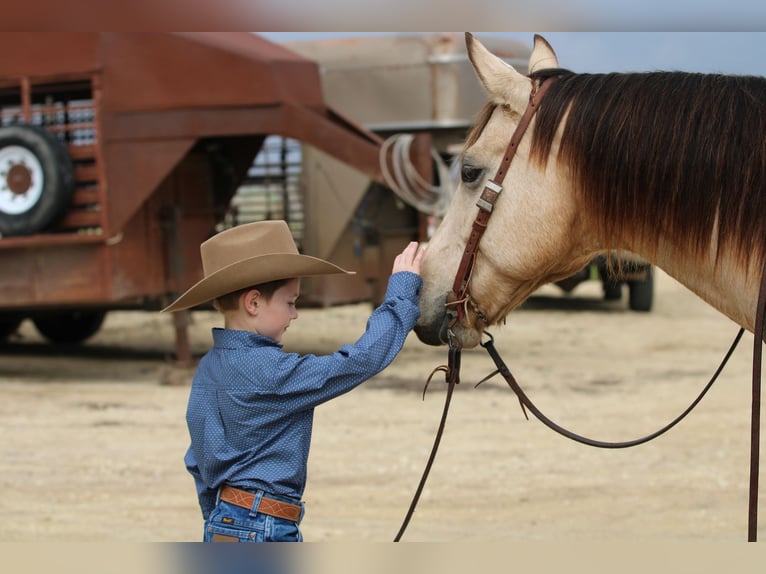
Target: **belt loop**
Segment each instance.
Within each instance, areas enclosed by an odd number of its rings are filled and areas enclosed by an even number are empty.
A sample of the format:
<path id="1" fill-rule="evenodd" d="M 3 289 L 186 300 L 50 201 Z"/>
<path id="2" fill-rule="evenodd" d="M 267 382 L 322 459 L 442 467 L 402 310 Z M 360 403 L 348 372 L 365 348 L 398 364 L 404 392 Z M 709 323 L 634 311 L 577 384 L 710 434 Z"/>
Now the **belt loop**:
<path id="1" fill-rule="evenodd" d="M 253 517 L 257 514 L 261 503 L 261 501 L 264 495 L 264 491 L 260 489 L 254 492 L 254 498 L 253 503 L 250 510 L 250 516 Z"/>

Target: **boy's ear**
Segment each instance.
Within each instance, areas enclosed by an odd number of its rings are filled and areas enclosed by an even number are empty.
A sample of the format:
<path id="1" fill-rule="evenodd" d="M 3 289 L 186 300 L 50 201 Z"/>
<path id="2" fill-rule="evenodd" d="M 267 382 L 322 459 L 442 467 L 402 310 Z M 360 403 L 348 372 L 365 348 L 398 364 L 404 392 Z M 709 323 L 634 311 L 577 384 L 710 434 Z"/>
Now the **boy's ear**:
<path id="1" fill-rule="evenodd" d="M 257 314 L 257 309 L 260 298 L 261 292 L 257 289 L 250 289 L 243 293 L 241 301 L 244 309 L 248 314 L 253 315 Z"/>

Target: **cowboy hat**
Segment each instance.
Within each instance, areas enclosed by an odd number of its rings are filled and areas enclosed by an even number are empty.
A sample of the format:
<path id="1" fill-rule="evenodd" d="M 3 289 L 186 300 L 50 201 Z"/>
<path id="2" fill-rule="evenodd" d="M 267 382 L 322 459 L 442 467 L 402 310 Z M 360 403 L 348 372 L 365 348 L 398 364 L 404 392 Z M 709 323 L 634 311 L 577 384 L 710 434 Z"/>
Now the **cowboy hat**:
<path id="1" fill-rule="evenodd" d="M 200 248 L 204 277 L 161 312 L 177 311 L 190 308 L 238 290 L 276 280 L 343 273 L 354 274 L 322 259 L 299 254 L 287 223 L 280 220 L 254 222 L 233 227 L 215 235 L 201 244 Z"/>

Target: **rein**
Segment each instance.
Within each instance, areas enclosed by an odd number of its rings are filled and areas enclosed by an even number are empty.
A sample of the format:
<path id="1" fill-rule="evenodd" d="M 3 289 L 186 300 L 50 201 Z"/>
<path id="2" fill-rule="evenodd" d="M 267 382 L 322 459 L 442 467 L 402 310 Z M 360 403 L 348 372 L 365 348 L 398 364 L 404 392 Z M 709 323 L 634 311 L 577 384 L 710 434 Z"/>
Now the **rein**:
<path id="1" fill-rule="evenodd" d="M 480 345 L 485 348 L 496 365 L 497 369 L 479 382 L 476 386 L 499 374 L 503 377 L 518 398 L 526 417 L 525 407 L 535 415 L 546 426 L 565 437 L 588 446 L 610 449 L 617 449 L 631 447 L 648 442 L 667 432 L 687 416 L 698 404 L 720 375 L 744 333 L 745 329 L 741 327 L 716 371 L 697 397 L 681 414 L 659 430 L 638 439 L 620 442 L 608 442 L 591 439 L 572 432 L 555 423 L 540 411 L 523 391 L 494 346 L 494 339 L 490 333 L 484 332 L 490 339 Z M 764 315 L 766 315 L 766 263 L 763 270 L 756 312 L 756 321 L 754 332 L 752 383 L 750 475 L 748 512 L 748 542 L 757 542 L 757 530 L 759 470 L 760 416 L 761 390 L 761 370 L 764 329 Z"/>
<path id="2" fill-rule="evenodd" d="M 541 412 L 523 391 L 494 346 L 494 339 L 489 332 L 484 333 L 491 338 L 480 345 L 485 348 L 496 365 L 497 369 L 479 382 L 476 386 L 499 374 L 504 378 L 518 398 L 526 416 L 525 408 L 532 412 L 536 418 L 548 427 L 563 436 L 579 443 L 594 447 L 608 449 L 618 449 L 636 446 L 650 441 L 660 436 L 675 426 L 682 420 L 695 408 L 715 382 L 730 358 L 745 331 L 741 328 L 716 371 L 697 397 L 682 413 L 662 428 L 644 437 L 622 442 L 608 442 L 591 439 L 575 433 L 557 424 Z"/>
<path id="3" fill-rule="evenodd" d="M 761 403 L 762 352 L 764 333 L 764 318 L 766 314 L 766 263 L 764 263 L 757 306 L 754 333 L 751 404 L 751 441 L 748 526 L 748 542 L 756 542 L 757 536 L 758 495 L 759 483 L 760 408 Z"/>
<path id="4" fill-rule="evenodd" d="M 460 360 L 463 345 L 453 330 L 455 324 L 463 322 L 469 304 L 481 321 L 489 322 L 471 298 L 468 290 L 480 240 L 486 228 L 495 203 L 502 189 L 501 185 L 519 143 L 531 121 L 545 92 L 556 78 L 552 76 L 533 88 L 528 106 L 507 147 L 506 152 L 493 180 L 488 180 L 477 204 L 479 208 L 454 281 L 452 291 L 448 293 L 445 305 L 447 309 L 446 338 L 449 346 L 448 365 L 437 367 L 427 379 L 426 388 L 436 372 L 444 372 L 448 388 L 440 423 L 429 458 L 405 518 L 394 540 L 399 542 L 413 515 L 437 452 L 445 426 L 454 388 L 459 382 Z M 741 328 L 716 371 L 697 397 L 681 414 L 659 430 L 644 437 L 623 442 L 608 442 L 591 439 L 572 432 L 557 424 L 542 413 L 522 390 L 494 346 L 494 337 L 485 331 L 490 340 L 479 343 L 485 348 L 495 364 L 496 370 L 477 383 L 476 387 L 498 374 L 502 376 L 516 395 L 526 418 L 528 409 L 545 425 L 565 437 L 588 446 L 613 449 L 627 448 L 648 442 L 662 435 L 680 422 L 696 407 L 719 376 L 736 348 L 745 330 Z M 766 262 L 764 262 L 755 320 L 752 379 L 750 475 L 748 513 L 748 543 L 757 541 L 757 531 L 762 353 L 766 307 Z"/>

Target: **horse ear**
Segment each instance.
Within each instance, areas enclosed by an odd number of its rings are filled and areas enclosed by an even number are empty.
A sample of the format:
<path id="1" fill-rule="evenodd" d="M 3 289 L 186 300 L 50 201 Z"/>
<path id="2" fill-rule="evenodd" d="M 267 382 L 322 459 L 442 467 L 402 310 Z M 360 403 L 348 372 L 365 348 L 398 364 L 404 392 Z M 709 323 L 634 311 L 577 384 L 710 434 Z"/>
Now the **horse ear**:
<path id="1" fill-rule="evenodd" d="M 492 101 L 498 104 L 515 103 L 521 106 L 525 105 L 528 99 L 531 84 L 529 79 L 503 60 L 493 54 L 477 39 L 471 33 L 466 33 L 466 45 L 469 59 L 479 79 Z"/>
<path id="2" fill-rule="evenodd" d="M 559 66 L 557 57 L 553 49 L 547 41 L 542 36 L 535 34 L 533 49 L 529 62 L 529 75 L 542 69 L 558 68 Z"/>

